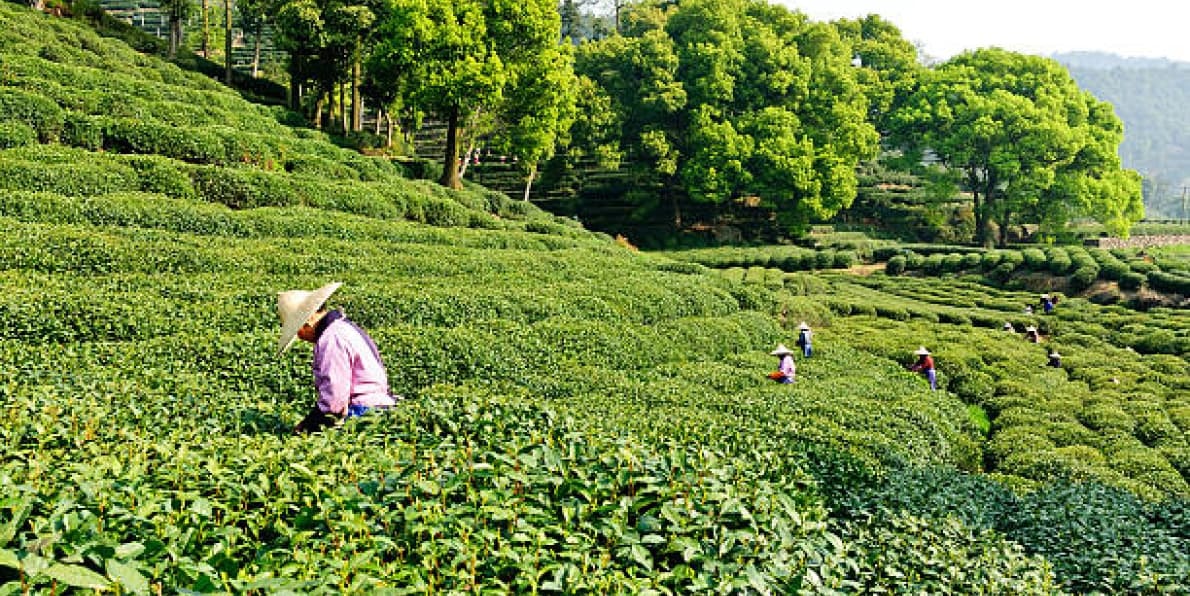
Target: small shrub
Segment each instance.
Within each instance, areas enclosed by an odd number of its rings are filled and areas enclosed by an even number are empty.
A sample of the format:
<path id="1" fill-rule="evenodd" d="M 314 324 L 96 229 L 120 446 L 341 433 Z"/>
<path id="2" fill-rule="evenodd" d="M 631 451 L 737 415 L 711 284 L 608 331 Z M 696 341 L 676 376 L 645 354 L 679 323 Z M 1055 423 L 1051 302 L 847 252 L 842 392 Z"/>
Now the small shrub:
<path id="1" fill-rule="evenodd" d="M 834 258 L 833 267 L 843 269 L 849 268 L 857 263 L 857 252 L 842 250 L 836 252 Z"/>
<path id="2" fill-rule="evenodd" d="M 1075 291 L 1080 291 L 1089 287 L 1093 284 L 1098 277 L 1098 268 L 1092 265 L 1080 267 L 1070 276 L 1070 282 L 1071 288 Z"/>
<path id="3" fill-rule="evenodd" d="M 983 255 L 979 253 L 969 253 L 962 256 L 961 269 L 969 271 L 979 269 L 982 265 L 983 259 Z"/>
<path id="4" fill-rule="evenodd" d="M 1159 267 L 1153 263 L 1140 259 L 1128 260 L 1128 265 L 1133 272 L 1140 274 L 1147 274 L 1153 271 L 1159 270 Z"/>
<path id="5" fill-rule="evenodd" d="M 5 149 L 30 145 L 37 144 L 38 140 L 36 131 L 30 126 L 22 122 L 12 121 L 0 121 L 0 149 Z"/>
<path id="6" fill-rule="evenodd" d="M 962 269 L 965 256 L 957 253 L 951 253 L 944 256 L 941 266 L 941 271 L 945 273 L 956 273 Z"/>
<path id="7" fill-rule="evenodd" d="M 63 123 L 63 110 L 53 101 L 42 96 L 17 89 L 1 88 L 0 93 L 0 120 L 23 123 L 36 132 L 39 140 L 45 143 L 58 141 Z"/>
<path id="8" fill-rule="evenodd" d="M 1041 249 L 1035 248 L 1028 248 L 1021 251 L 1024 265 L 1029 269 L 1033 271 L 1041 271 L 1047 269 L 1047 258 L 1045 254 Z"/>
<path id="9" fill-rule="evenodd" d="M 100 149 L 103 145 L 103 125 L 99 118 L 73 112 L 67 112 L 64 118 L 61 142 L 67 145 L 94 151 Z"/>
<path id="10" fill-rule="evenodd" d="M 816 252 L 814 266 L 817 269 L 828 269 L 834 266 L 835 260 L 835 251 L 831 250 L 822 250 Z"/>
<path id="11" fill-rule="evenodd" d="M 1184 276 L 1158 271 L 1153 271 L 1147 275 L 1148 286 L 1154 290 L 1170 292 L 1186 295 L 1190 295 L 1190 276 Z"/>
<path id="12" fill-rule="evenodd" d="M 906 257 L 902 255 L 897 255 L 892 257 L 887 261 L 885 271 L 889 275 L 899 275 L 905 271 L 906 267 Z"/>
<path id="13" fill-rule="evenodd" d="M 211 202 L 223 204 L 234 209 L 241 209 L 268 206 L 290 206 L 298 203 L 297 196 L 288 179 L 282 176 L 250 168 L 233 168 L 213 166 L 201 166 L 193 169 L 191 174 L 195 191 L 198 197 Z"/>
<path id="14" fill-rule="evenodd" d="M 995 268 L 999 266 L 1003 257 L 1002 253 L 995 251 L 990 251 L 982 254 L 981 266 L 984 271 L 989 272 L 993 271 Z"/>
<path id="15" fill-rule="evenodd" d="M 1048 252 L 1048 265 L 1050 272 L 1056 275 L 1061 275 L 1065 274 L 1070 270 L 1072 263 L 1068 251 L 1060 247 L 1051 247 Z"/>
<path id="16" fill-rule="evenodd" d="M 1119 282 L 1119 287 L 1124 290 L 1138 290 L 1143 286 L 1147 279 L 1145 275 L 1137 272 L 1128 272 L 1121 275 Z"/>

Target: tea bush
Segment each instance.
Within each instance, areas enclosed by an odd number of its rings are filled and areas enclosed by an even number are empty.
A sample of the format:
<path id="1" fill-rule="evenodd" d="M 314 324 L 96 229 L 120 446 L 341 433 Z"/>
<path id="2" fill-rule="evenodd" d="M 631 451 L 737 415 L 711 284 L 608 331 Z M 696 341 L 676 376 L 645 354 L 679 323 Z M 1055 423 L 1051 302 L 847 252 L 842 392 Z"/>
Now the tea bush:
<path id="1" fill-rule="evenodd" d="M 0 589 L 6 592 L 357 592 L 822 593 L 895 591 L 1012 593 L 1178 591 L 1186 569 L 1187 370 L 1184 353 L 1151 354 L 1122 346 L 1183 347 L 1190 325 L 1183 311 L 1106 309 L 1070 298 L 1049 318 L 1020 314 L 1033 292 L 999 290 L 971 280 L 785 273 L 785 269 L 852 264 L 851 246 L 711 249 L 704 253 L 639 254 L 521 202 L 473 188 L 458 192 L 399 178 L 402 168 L 333 147 L 322 133 L 284 128 L 284 110 L 252 106 L 211 80 L 144 56 L 65 21 L 0 4 L 0 83 L 57 103 L 81 147 L 27 146 L 0 152 L 0 315 L 0 367 L 13 373 L 0 387 L 0 509 Z M 276 291 L 319 286 L 332 278 L 346 283 L 333 301 L 377 338 L 400 406 L 319 435 L 294 438 L 288 430 L 313 401 L 306 344 L 276 356 Z M 792 344 L 801 319 L 815 326 L 815 354 L 798 360 L 797 383 L 782 386 L 765 379 L 776 343 Z M 918 246 L 905 265 L 939 257 L 943 267 L 966 267 L 978 250 Z M 938 361 L 940 391 L 905 369 L 917 345 L 928 345 Z M 1050 345 L 1034 346 L 998 329 L 1004 320 L 1043 327 Z M 166 154 L 93 153 L 97 122 L 103 143 L 142 143 Z M 1070 364 L 1060 371 L 1041 366 L 1047 346 L 1060 346 Z M 176 138 L 161 129 L 170 125 L 201 132 Z"/>

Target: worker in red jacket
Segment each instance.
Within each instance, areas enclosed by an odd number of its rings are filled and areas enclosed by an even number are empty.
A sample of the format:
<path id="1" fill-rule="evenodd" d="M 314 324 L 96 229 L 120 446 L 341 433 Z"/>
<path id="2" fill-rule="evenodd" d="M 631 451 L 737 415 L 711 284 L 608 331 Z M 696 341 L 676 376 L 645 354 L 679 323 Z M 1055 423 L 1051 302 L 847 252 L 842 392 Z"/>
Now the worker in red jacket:
<path id="1" fill-rule="evenodd" d="M 915 372 L 921 372 L 928 380 L 932 391 L 936 391 L 937 387 L 937 381 L 935 365 L 934 361 L 928 350 L 923 346 L 914 352 L 918 357 L 917 362 L 908 368 Z"/>

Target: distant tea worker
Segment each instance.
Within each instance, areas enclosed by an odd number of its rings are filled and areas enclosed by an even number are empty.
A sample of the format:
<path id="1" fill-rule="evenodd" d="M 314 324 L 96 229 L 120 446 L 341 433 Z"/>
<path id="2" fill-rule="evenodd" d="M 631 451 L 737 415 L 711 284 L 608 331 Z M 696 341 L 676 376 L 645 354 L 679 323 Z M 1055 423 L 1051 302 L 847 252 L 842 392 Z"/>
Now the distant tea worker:
<path id="1" fill-rule="evenodd" d="M 770 354 L 779 358 L 777 370 L 769 374 L 769 378 L 780 383 L 787 384 L 795 382 L 796 368 L 793 357 L 794 352 L 783 344 L 779 344 Z"/>
<path id="2" fill-rule="evenodd" d="M 342 284 L 335 281 L 313 291 L 291 290 L 278 293 L 278 313 L 281 320 L 281 331 L 278 343 L 279 354 L 286 352 L 297 338 L 313 344 L 312 372 L 318 400 L 307 416 L 294 427 L 294 433 L 314 432 L 340 423 L 347 418 L 361 415 L 373 409 L 383 409 L 395 405 L 395 399 L 390 393 L 386 371 L 376 344 L 368 334 L 339 310 L 328 310 L 325 303 Z"/>
<path id="3" fill-rule="evenodd" d="M 1048 353 L 1048 359 L 1047 366 L 1057 368 L 1062 368 L 1061 355 L 1055 350 Z"/>
<path id="4" fill-rule="evenodd" d="M 1049 294 L 1042 294 L 1040 298 L 1040 303 L 1043 310 L 1044 314 L 1048 314 L 1052 313 L 1054 306 L 1054 302 Z"/>
<path id="5" fill-rule="evenodd" d="M 1011 322 L 1006 321 L 1003 325 L 1002 329 L 1005 331 L 1012 333 L 1015 333 L 1015 329 Z"/>
<path id="6" fill-rule="evenodd" d="M 1036 327 L 1030 325 L 1025 328 L 1025 336 L 1026 340 L 1032 343 L 1040 343 L 1040 337 L 1036 328 Z"/>
<path id="7" fill-rule="evenodd" d="M 810 327 L 804 320 L 798 325 L 799 335 L 796 344 L 801 347 L 805 358 L 809 358 L 812 354 L 812 332 Z"/>
<path id="8" fill-rule="evenodd" d="M 923 346 L 913 353 L 918 356 L 918 360 L 908 370 L 922 373 L 928 380 L 931 390 L 937 391 L 937 381 L 935 365 L 934 361 L 929 351 Z"/>

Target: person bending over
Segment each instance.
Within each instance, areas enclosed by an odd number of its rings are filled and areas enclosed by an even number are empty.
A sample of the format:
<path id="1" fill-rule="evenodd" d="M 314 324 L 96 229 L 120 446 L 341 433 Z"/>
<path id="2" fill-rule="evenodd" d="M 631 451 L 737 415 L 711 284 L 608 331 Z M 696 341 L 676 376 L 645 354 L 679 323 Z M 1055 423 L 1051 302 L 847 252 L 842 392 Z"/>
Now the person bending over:
<path id="1" fill-rule="evenodd" d="M 295 434 L 314 432 L 340 423 L 347 418 L 361 415 L 371 410 L 392 407 L 396 401 L 390 392 L 385 368 L 376 344 L 368 334 L 339 310 L 327 310 L 326 301 L 343 284 L 334 282 L 313 291 L 291 290 L 278 293 L 278 311 L 282 325 L 278 345 L 279 353 L 284 354 L 298 338 L 313 345 L 312 372 L 318 400 L 307 416 L 293 428 Z"/>

